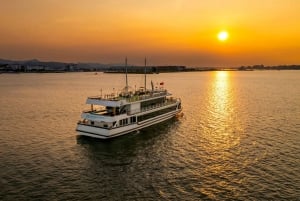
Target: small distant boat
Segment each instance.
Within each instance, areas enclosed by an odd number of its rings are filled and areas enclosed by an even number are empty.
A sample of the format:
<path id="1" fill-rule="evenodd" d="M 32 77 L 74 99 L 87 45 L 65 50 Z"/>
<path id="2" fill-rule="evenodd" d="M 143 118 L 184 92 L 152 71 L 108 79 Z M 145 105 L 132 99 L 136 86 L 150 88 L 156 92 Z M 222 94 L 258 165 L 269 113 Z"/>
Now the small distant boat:
<path id="1" fill-rule="evenodd" d="M 169 92 L 163 87 L 164 83 L 161 83 L 159 88 L 154 89 L 152 80 L 151 83 L 151 89 L 146 89 L 146 72 L 145 75 L 145 86 L 140 88 L 139 90 L 133 90 L 128 86 L 127 75 L 127 58 L 126 60 L 126 85 L 120 94 L 111 93 L 111 94 L 96 96 L 87 98 L 86 103 L 91 106 L 90 110 L 83 111 L 81 117 L 82 119 L 78 121 L 76 131 L 80 135 L 104 139 L 107 139 L 119 136 L 148 127 L 149 126 L 156 124 L 177 116 L 182 112 L 181 102 L 180 98 L 173 98 Z M 146 59 L 145 61 L 145 69 L 146 67 Z"/>

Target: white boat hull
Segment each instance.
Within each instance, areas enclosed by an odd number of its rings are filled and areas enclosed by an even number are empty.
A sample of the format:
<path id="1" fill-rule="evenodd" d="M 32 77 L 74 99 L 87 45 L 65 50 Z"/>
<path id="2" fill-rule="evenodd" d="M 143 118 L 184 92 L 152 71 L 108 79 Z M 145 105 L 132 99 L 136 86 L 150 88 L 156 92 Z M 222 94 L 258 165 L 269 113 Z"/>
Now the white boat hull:
<path id="1" fill-rule="evenodd" d="M 79 123 L 76 130 L 78 133 L 78 135 L 86 136 L 91 137 L 103 139 L 107 139 L 119 136 L 130 133 L 134 131 L 136 131 L 162 122 L 172 118 L 173 117 L 177 114 L 181 112 L 181 110 L 174 110 L 174 111 L 161 115 L 155 117 L 147 120 L 128 125 L 120 127 L 110 129 L 106 129 L 88 125 L 81 124 Z"/>

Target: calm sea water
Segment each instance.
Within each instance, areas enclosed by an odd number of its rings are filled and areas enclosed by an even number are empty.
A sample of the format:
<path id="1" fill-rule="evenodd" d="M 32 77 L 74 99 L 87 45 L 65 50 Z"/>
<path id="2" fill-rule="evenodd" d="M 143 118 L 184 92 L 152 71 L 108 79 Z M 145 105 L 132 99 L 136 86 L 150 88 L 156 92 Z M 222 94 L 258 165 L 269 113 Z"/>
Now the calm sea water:
<path id="1" fill-rule="evenodd" d="M 108 141 L 76 136 L 75 128 L 81 112 L 85 107 L 85 100 L 87 96 L 113 91 L 116 92 L 124 86 L 124 75 L 118 74 L 69 73 L 55 74 L 0 74 L 0 81 L 0 192 L 0 200 L 300 200 L 300 71 L 254 71 L 252 72 L 217 72 L 161 74 L 148 76 L 148 81 L 152 80 L 155 84 L 163 81 L 166 87 L 177 97 L 182 97 L 184 116 L 147 129 Z M 143 84 L 143 75 L 129 75 L 129 83 L 134 89 Z"/>

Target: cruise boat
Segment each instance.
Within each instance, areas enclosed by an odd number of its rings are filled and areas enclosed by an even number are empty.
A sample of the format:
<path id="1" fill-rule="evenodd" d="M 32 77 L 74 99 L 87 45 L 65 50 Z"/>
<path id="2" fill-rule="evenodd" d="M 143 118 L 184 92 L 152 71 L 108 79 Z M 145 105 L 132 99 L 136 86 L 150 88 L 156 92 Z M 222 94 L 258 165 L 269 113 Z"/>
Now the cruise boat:
<path id="1" fill-rule="evenodd" d="M 133 90 L 128 86 L 127 75 L 127 58 L 126 61 L 126 85 L 120 94 L 113 93 L 106 95 L 95 96 L 87 98 L 86 103 L 90 105 L 90 109 L 82 112 L 81 117 L 82 119 L 78 121 L 76 129 L 79 135 L 105 139 L 116 137 L 154 125 L 182 114 L 181 102 L 180 98 L 175 98 L 163 87 L 163 83 L 160 83 L 160 87 L 154 88 L 152 80 L 151 83 L 151 89 L 146 89 L 146 72 L 145 75 L 145 86 L 140 88 L 139 90 Z M 145 62 L 145 69 L 146 67 L 146 60 Z"/>

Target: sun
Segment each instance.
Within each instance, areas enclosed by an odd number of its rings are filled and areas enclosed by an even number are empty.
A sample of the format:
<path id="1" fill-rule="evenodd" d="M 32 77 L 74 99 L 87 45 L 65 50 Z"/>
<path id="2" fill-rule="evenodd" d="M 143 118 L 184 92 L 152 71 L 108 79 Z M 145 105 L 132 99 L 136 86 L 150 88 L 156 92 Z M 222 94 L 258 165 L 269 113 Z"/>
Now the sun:
<path id="1" fill-rule="evenodd" d="M 218 33 L 218 39 L 221 41 L 226 41 L 227 40 L 229 36 L 227 31 L 222 31 Z"/>

